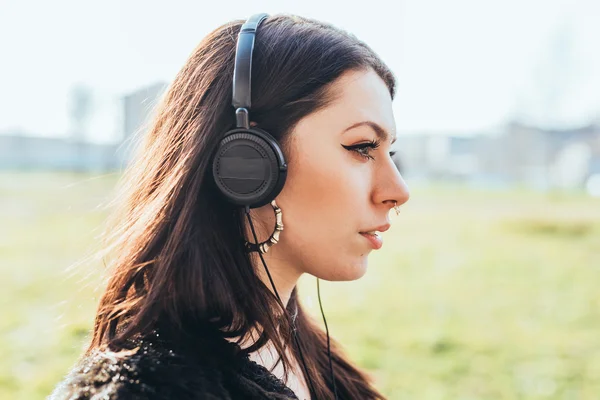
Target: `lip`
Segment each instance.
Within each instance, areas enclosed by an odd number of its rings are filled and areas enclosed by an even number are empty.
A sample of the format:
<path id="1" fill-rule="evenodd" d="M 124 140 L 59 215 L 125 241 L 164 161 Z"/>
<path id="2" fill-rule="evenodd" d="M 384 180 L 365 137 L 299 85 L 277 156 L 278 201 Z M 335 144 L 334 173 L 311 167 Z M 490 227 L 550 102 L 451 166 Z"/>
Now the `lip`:
<path id="1" fill-rule="evenodd" d="M 383 240 L 381 236 L 364 233 L 360 233 L 361 237 L 362 236 L 369 241 L 370 245 L 376 250 L 380 249 L 383 245 Z"/>
<path id="2" fill-rule="evenodd" d="M 376 227 L 372 228 L 363 230 L 364 231 L 358 232 L 361 233 L 375 231 L 384 232 L 388 230 L 391 226 L 390 222 L 386 224 Z"/>

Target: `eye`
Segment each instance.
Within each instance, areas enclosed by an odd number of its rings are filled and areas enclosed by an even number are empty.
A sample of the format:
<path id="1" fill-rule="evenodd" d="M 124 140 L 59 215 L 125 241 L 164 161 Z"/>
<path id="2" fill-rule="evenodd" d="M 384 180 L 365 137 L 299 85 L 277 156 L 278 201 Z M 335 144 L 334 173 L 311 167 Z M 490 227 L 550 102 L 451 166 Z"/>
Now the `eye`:
<path id="1" fill-rule="evenodd" d="M 367 142 L 349 146 L 342 145 L 346 150 L 353 151 L 357 153 L 362 157 L 368 160 L 374 160 L 374 158 L 371 154 L 372 151 L 376 149 L 380 146 L 380 141 L 376 141 L 372 140 L 372 141 Z"/>

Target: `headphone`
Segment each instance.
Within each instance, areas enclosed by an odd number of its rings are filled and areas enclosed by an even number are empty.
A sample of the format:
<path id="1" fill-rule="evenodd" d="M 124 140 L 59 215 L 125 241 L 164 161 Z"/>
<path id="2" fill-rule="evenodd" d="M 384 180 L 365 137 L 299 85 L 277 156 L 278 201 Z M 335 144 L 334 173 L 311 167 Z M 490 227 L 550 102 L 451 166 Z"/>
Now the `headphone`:
<path id="1" fill-rule="evenodd" d="M 249 18 L 242 26 L 238 36 L 233 77 L 233 89 L 232 104 L 235 109 L 236 121 L 236 128 L 226 132 L 219 144 L 213 160 L 213 174 L 214 180 L 219 190 L 228 201 L 236 205 L 255 208 L 268 204 L 281 192 L 287 177 L 287 164 L 282 151 L 277 142 L 270 134 L 259 128 L 250 126 L 249 113 L 251 106 L 251 81 L 252 59 L 256 31 L 261 22 L 269 16 L 265 14 L 257 14 Z"/>
<path id="2" fill-rule="evenodd" d="M 283 152 L 275 139 L 266 131 L 250 125 L 252 56 L 257 28 L 269 15 L 264 13 L 251 16 L 242 26 L 238 35 L 233 76 L 233 85 L 232 104 L 235 109 L 236 121 L 236 128 L 226 132 L 219 143 L 213 158 L 213 177 L 219 191 L 230 203 L 244 208 L 255 242 L 258 242 L 256 234 L 249 210 L 268 204 L 281 192 L 287 178 L 287 165 Z M 306 365 L 297 334 L 297 329 L 293 326 L 293 337 L 296 343 L 312 398 L 316 398 L 313 382 Z M 327 332 L 327 348 L 334 398 L 338 399 L 330 349 L 329 332 L 322 307 L 321 311 Z M 258 252 L 276 296 L 284 310 L 286 311 L 261 252 Z M 321 306 L 319 282 L 317 278 L 317 289 Z"/>

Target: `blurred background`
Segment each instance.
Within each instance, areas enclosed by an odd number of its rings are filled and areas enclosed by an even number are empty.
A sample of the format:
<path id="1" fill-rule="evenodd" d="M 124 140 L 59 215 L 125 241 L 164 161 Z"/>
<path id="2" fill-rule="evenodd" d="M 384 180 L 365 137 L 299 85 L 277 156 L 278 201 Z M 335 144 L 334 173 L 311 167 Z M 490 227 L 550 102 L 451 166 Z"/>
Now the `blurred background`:
<path id="1" fill-rule="evenodd" d="M 258 12 L 298 14 L 330 22 L 351 32 L 371 46 L 393 70 L 399 82 L 394 107 L 398 136 L 396 161 L 413 194 L 386 234 L 384 248 L 372 255 L 367 275 L 356 282 L 322 284 L 322 295 L 330 329 L 353 359 L 373 376 L 378 387 L 391 399 L 600 399 L 600 89 L 600 3 L 596 0 L 505 0 L 501 1 L 431 0 L 370 1 L 366 3 L 253 1 L 212 2 L 108 0 L 104 2 L 0 0 L 0 333 L 0 399 L 44 399 L 75 362 L 87 341 L 106 275 L 102 261 L 88 257 L 100 248 L 99 238 L 117 182 L 135 144 L 131 137 L 141 129 L 163 92 L 202 37 L 225 22 Z M 309 310 L 319 317 L 313 278 L 302 279 L 302 297 Z"/>

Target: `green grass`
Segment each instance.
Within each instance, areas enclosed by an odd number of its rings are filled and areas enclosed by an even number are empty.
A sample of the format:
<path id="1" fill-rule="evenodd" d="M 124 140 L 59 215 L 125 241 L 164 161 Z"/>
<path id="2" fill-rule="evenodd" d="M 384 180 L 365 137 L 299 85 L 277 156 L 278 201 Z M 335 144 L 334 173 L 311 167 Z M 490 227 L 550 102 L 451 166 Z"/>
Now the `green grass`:
<path id="1" fill-rule="evenodd" d="M 432 187 L 413 187 L 411 199 L 385 235 L 385 247 L 371 256 L 368 274 L 356 282 L 336 283 L 322 282 L 321 293 L 332 336 L 339 340 L 352 359 L 368 370 L 389 399 L 595 399 L 600 398 L 600 201 L 577 194 L 542 194 L 525 191 L 485 191 L 456 186 L 440 185 Z M 72 266 L 97 248 L 97 235 L 106 215 L 100 205 L 109 200 L 117 178 L 66 174 L 4 173 L 0 175 L 0 269 L 2 276 L 0 291 L 0 399 L 43 399 L 74 363 L 85 345 L 104 278 L 100 262 Z M 302 295 L 309 311 L 320 319 L 313 278 L 302 278 Z"/>

